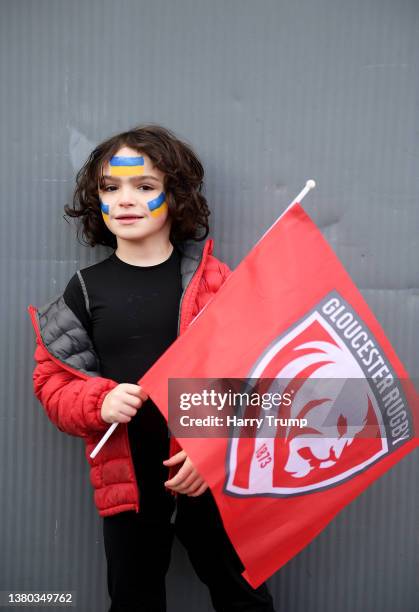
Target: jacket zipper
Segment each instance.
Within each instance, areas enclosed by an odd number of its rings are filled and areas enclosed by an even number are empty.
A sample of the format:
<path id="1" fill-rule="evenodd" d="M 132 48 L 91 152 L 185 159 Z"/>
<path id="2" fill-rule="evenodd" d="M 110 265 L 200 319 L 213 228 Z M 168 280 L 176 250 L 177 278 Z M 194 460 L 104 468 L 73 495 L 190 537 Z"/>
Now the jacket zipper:
<path id="1" fill-rule="evenodd" d="M 52 360 L 63 368 L 71 373 L 76 375 L 85 380 L 92 378 L 90 375 L 85 374 L 70 366 L 64 363 L 53 355 L 51 353 L 47 348 L 43 340 L 39 329 L 37 309 L 31 304 L 28 309 L 35 332 L 37 337 L 40 341 Z M 135 509 L 136 513 L 139 513 L 139 489 L 136 481 L 135 470 L 132 458 L 128 434 L 128 429 L 125 425 L 124 430 L 125 441 L 127 445 L 128 453 L 136 494 L 136 498 Z"/>
<path id="2" fill-rule="evenodd" d="M 188 289 L 194 280 L 197 273 L 200 268 L 204 255 L 205 250 L 208 248 L 206 243 L 203 248 L 201 252 L 200 258 L 197 266 L 190 280 L 184 289 L 181 295 L 179 306 L 178 322 L 177 331 L 177 336 L 181 335 L 180 334 L 180 328 L 181 316 L 182 304 L 186 293 Z"/>

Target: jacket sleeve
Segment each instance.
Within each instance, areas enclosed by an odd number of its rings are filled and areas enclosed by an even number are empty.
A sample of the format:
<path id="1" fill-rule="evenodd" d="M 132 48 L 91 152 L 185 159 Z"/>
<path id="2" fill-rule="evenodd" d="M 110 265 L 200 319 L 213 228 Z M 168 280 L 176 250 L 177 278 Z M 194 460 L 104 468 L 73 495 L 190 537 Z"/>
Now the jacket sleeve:
<path id="1" fill-rule="evenodd" d="M 36 396 L 42 405 L 51 421 L 62 431 L 74 436 L 87 437 L 95 433 L 105 432 L 110 425 L 101 418 L 101 408 L 105 397 L 108 392 L 119 384 L 115 381 L 106 378 L 91 376 L 85 379 L 66 370 L 54 361 L 46 349 L 37 338 L 37 344 L 34 357 L 36 364 L 33 374 L 33 388 Z"/>

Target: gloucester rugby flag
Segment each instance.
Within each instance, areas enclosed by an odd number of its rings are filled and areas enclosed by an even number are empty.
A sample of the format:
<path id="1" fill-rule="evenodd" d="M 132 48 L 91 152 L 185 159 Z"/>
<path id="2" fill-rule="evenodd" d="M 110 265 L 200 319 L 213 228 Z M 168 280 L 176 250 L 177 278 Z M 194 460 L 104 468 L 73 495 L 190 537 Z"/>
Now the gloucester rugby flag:
<path id="1" fill-rule="evenodd" d="M 221 289 L 190 326 L 139 381 L 169 421 L 170 428 L 212 490 L 228 534 L 243 564 L 245 578 L 256 588 L 312 540 L 340 510 L 418 445 L 418 410 L 417 395 L 404 368 L 362 296 L 317 228 L 298 203 L 288 208 L 229 277 Z M 244 381 L 241 389 L 263 390 L 266 398 L 274 388 L 280 403 L 243 405 L 233 401 L 233 412 L 225 410 L 225 401 L 233 396 L 231 392 L 211 396 L 215 403 L 200 404 L 208 420 L 194 421 L 210 424 L 211 436 L 206 435 L 204 427 L 174 431 L 171 411 L 184 414 L 182 422 L 188 425 L 191 404 L 184 403 L 179 410 L 171 395 L 169 410 L 168 379 L 232 379 Z M 183 398 L 191 398 L 190 389 L 185 381 Z M 195 394 L 194 416 L 198 411 L 199 394 Z"/>

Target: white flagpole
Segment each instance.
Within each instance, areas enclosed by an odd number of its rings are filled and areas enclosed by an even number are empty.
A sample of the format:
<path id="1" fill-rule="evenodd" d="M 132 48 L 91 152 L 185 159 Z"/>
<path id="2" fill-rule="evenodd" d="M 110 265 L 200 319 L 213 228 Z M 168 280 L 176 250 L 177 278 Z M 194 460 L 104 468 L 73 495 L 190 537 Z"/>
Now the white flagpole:
<path id="1" fill-rule="evenodd" d="M 301 203 L 302 199 L 308 194 L 308 192 L 316 186 L 315 180 L 311 179 L 306 181 L 306 185 L 282 214 L 279 218 L 281 218 L 293 205 L 297 203 Z M 115 422 L 109 427 L 107 431 L 96 446 L 90 455 L 91 458 L 94 458 L 112 434 L 118 425 L 118 422 Z M 262 236 L 261 240 L 265 236 Z M 264 235 L 267 233 L 266 231 Z"/>
<path id="2" fill-rule="evenodd" d="M 316 182 L 312 179 L 308 180 L 307 180 L 306 184 L 302 191 L 299 193 L 291 204 L 291 206 L 296 203 L 300 203 L 303 198 L 307 195 L 310 190 L 316 187 Z"/>
<path id="3" fill-rule="evenodd" d="M 277 219 L 273 223 L 265 232 L 258 241 L 255 246 L 261 242 L 264 238 L 280 220 L 289 210 L 293 206 L 297 203 L 301 203 L 301 201 L 308 193 L 312 189 L 316 186 L 316 182 L 312 179 L 306 181 L 305 187 L 302 190 Z"/>
<path id="4" fill-rule="evenodd" d="M 119 424 L 118 422 L 114 422 L 108 429 L 106 433 L 104 435 L 91 453 L 89 457 L 94 458 L 98 453 L 102 447 L 106 442 L 118 425 Z"/>

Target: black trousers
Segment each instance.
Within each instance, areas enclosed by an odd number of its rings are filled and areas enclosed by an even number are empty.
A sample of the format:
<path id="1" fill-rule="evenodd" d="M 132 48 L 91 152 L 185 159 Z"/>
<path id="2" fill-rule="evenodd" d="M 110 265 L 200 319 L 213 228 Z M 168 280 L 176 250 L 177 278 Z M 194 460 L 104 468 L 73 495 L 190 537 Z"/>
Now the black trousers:
<path id="1" fill-rule="evenodd" d="M 208 586 L 214 610 L 218 612 L 274 612 L 273 601 L 265 583 L 254 590 L 240 574 L 244 569 L 224 529 L 219 512 L 211 492 L 208 488 L 205 493 L 195 498 L 178 494 L 175 521 L 169 522 L 176 503 L 172 495 L 166 498 L 165 511 L 157 515 L 152 512 L 125 512 L 103 519 L 103 530 L 107 567 L 108 588 L 112 603 L 109 612 L 166 612 L 165 577 L 169 566 L 174 535 L 181 541 L 200 580 Z M 191 609 L 184 612 L 196 612 Z"/>

